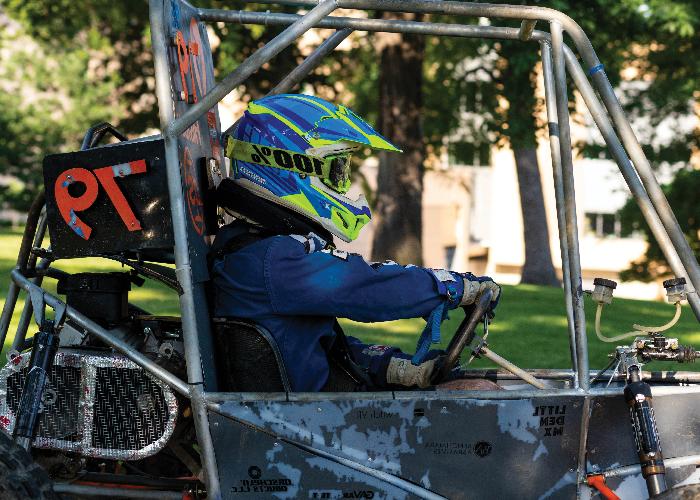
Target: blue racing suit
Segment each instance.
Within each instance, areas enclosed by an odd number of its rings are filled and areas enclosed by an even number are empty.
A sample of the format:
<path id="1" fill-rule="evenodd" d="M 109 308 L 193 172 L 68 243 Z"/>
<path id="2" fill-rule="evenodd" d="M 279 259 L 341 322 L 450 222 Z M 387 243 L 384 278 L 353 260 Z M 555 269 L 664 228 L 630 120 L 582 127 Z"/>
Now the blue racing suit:
<path id="1" fill-rule="evenodd" d="M 335 318 L 347 318 L 361 322 L 372 322 L 429 316 L 438 310 L 437 328 L 446 315 L 446 310 L 458 307 L 463 291 L 463 279 L 456 273 L 413 266 L 401 266 L 392 262 L 370 264 L 358 255 L 325 248 L 325 241 L 314 235 L 304 236 L 272 236 L 254 242 L 215 260 L 212 267 L 215 290 L 215 315 L 249 319 L 266 328 L 277 341 L 293 391 L 320 391 L 329 377 L 328 359 L 322 343 L 333 339 Z M 366 345 L 354 337 L 347 337 L 350 350 L 355 362 L 365 368 L 376 387 L 386 386 L 386 370 L 391 357 L 412 358 L 395 347 Z M 226 237 L 220 233 L 216 239 Z"/>

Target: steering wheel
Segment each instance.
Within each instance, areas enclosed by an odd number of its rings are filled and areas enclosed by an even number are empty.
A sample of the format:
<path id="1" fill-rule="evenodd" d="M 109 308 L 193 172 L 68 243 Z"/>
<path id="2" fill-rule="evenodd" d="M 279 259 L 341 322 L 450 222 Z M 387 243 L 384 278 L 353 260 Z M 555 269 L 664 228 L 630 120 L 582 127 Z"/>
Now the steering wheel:
<path id="1" fill-rule="evenodd" d="M 433 383 L 437 384 L 446 379 L 449 374 L 458 363 L 463 350 L 468 345 L 473 341 L 475 334 L 476 327 L 481 321 L 484 315 L 488 313 L 493 293 L 491 290 L 485 290 L 474 305 L 473 310 L 470 315 L 464 318 L 450 342 L 446 350 L 446 354 L 442 365 L 433 380 Z"/>

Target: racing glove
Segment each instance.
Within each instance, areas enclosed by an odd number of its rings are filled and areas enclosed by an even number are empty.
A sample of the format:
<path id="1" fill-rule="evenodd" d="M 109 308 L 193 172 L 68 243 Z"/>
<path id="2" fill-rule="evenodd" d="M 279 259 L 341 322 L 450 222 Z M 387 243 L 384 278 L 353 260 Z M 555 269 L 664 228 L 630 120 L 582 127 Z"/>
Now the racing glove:
<path id="1" fill-rule="evenodd" d="M 497 284 L 488 276 L 476 276 L 471 273 L 460 273 L 464 283 L 464 290 L 459 306 L 466 306 L 474 304 L 479 296 L 486 290 L 491 290 L 493 294 L 490 311 L 494 310 L 498 304 L 501 294 L 501 287 Z"/>
<path id="2" fill-rule="evenodd" d="M 434 358 L 416 365 L 412 364 L 411 360 L 397 357 L 392 357 L 387 368 L 386 375 L 386 380 L 388 384 L 402 385 L 408 387 L 417 386 L 420 388 L 426 388 L 432 385 L 431 379 L 437 363 L 440 358 Z"/>

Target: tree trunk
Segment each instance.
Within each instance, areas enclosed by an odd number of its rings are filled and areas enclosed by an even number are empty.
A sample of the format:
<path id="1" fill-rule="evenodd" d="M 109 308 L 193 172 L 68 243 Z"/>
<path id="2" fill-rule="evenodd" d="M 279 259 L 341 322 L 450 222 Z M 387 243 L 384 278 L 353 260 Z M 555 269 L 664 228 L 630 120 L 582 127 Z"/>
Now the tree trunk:
<path id="1" fill-rule="evenodd" d="M 417 35 L 383 33 L 376 35 L 376 47 L 380 56 L 380 74 L 379 129 L 384 136 L 403 150 L 403 154 L 382 152 L 379 156 L 379 169 L 374 218 L 375 230 L 373 243 L 372 258 L 379 261 L 391 259 L 404 264 L 411 263 L 420 264 L 422 260 L 421 234 L 422 230 L 422 203 L 424 148 L 421 121 L 422 99 L 422 69 L 424 54 L 424 38 Z M 383 18 L 393 19 L 420 20 L 420 15 L 410 14 L 384 13 Z"/>
<path id="2" fill-rule="evenodd" d="M 535 96 L 536 80 L 534 70 L 537 60 L 537 53 L 521 43 L 504 43 L 500 53 L 507 63 L 503 66 L 500 81 L 503 87 L 503 94 L 509 104 L 506 117 L 507 125 L 503 127 L 503 134 L 507 137 L 514 152 L 520 196 L 525 250 L 525 260 L 522 271 L 521 283 L 559 286 L 552 261 L 549 236 L 539 168 L 536 152 L 537 141 L 536 136 L 537 125 L 535 115 L 537 107 Z"/>
<path id="3" fill-rule="evenodd" d="M 559 286 L 559 282 L 553 266 L 549 241 L 549 235 L 538 163 L 535 147 L 514 150 L 521 204 L 525 250 L 525 260 L 522 270 L 521 283 Z"/>

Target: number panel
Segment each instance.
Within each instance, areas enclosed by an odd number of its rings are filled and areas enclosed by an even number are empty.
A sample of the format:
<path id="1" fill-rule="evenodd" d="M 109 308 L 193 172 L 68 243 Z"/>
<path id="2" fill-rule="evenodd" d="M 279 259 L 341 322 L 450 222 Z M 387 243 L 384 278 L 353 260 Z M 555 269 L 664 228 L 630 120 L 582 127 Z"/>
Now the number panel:
<path id="1" fill-rule="evenodd" d="M 48 223 L 52 249 L 58 257 L 65 258 L 106 254 L 139 252 L 153 255 L 158 260 L 170 260 L 162 256 L 171 254 L 173 238 L 162 139 L 130 143 L 125 143 L 71 153 L 46 156 L 44 163 L 44 177 L 46 189 Z"/>
<path id="2" fill-rule="evenodd" d="M 220 181 L 220 175 L 209 167 L 211 158 L 218 163 L 220 172 L 224 170 L 223 151 L 221 144 L 221 131 L 217 108 L 213 107 L 178 138 L 179 160 L 182 177 L 186 220 L 188 228 L 188 245 L 194 281 L 201 282 L 209 279 L 206 259 L 210 238 L 217 230 L 215 197 L 213 191 Z M 179 117 L 202 98 L 215 85 L 213 62 L 205 24 L 200 22 L 197 11 L 185 2 L 178 0 L 165 1 L 165 23 L 167 34 L 172 104 L 175 116 Z"/>

